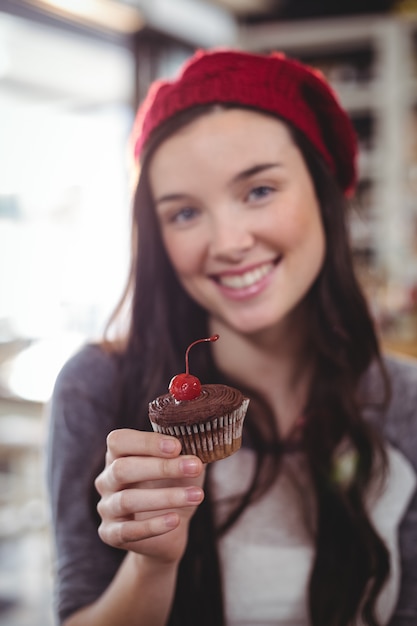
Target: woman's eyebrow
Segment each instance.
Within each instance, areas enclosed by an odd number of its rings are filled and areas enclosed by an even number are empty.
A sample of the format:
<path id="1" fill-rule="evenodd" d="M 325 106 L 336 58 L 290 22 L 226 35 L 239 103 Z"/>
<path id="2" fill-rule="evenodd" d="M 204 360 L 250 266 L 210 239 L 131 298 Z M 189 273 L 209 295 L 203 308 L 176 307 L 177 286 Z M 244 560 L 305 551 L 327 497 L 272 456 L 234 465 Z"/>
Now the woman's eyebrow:
<path id="1" fill-rule="evenodd" d="M 272 163 L 264 163 L 258 164 L 246 169 L 234 176 L 232 182 L 238 182 L 249 178 L 252 176 L 269 169 L 281 167 L 281 163 L 277 162 Z"/>
<path id="2" fill-rule="evenodd" d="M 187 195 L 180 193 L 169 193 L 171 194 L 166 194 L 161 196 L 157 198 L 155 198 L 154 202 L 155 206 L 161 204 L 165 202 L 179 201 L 183 201 L 187 199 Z"/>

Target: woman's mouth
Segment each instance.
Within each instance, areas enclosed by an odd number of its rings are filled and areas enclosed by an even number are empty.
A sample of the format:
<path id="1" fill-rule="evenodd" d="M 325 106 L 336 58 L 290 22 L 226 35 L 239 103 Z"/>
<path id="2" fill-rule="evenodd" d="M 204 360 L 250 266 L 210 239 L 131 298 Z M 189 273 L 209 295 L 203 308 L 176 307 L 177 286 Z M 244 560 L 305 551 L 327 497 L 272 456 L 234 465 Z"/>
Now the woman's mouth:
<path id="1" fill-rule="evenodd" d="M 225 294 L 238 299 L 242 299 L 247 297 L 256 295 L 266 287 L 269 282 L 269 278 L 280 259 L 268 262 L 240 273 L 226 273 L 213 276 L 213 278 Z"/>
<path id="2" fill-rule="evenodd" d="M 219 276 L 218 280 L 220 284 L 230 288 L 239 289 L 245 287 L 249 287 L 255 284 L 270 272 L 275 265 L 272 263 L 268 263 L 248 271 L 242 274 L 228 275 Z"/>

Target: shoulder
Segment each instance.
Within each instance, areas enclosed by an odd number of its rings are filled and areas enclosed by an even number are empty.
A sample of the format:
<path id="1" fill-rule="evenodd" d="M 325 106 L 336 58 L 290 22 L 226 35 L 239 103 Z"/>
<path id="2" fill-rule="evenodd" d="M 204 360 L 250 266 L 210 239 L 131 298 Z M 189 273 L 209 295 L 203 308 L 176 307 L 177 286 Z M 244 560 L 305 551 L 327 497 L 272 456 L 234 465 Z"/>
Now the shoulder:
<path id="1" fill-rule="evenodd" d="M 404 454 L 412 463 L 417 470 L 417 360 L 407 357 L 387 355 L 383 359 L 389 377 L 390 395 L 388 406 L 384 412 L 370 410 L 370 418 L 382 431 L 384 437 Z M 373 398 L 381 398 L 378 391 L 382 389 L 382 383 L 376 367 L 372 366 L 365 376 L 366 388 L 370 391 Z"/>
<path id="2" fill-rule="evenodd" d="M 417 361 L 409 358 L 387 357 L 385 362 L 390 377 L 391 389 L 391 397 L 385 420 L 385 428 L 387 436 L 393 444 L 399 448 L 408 458 L 417 470 Z"/>
<path id="3" fill-rule="evenodd" d="M 417 399 L 417 359 L 411 357 L 386 355 L 384 359 L 385 364 L 390 377 L 391 383 L 394 391 L 399 392 L 404 391 L 406 394 L 406 398 L 412 397 Z"/>
<path id="4" fill-rule="evenodd" d="M 387 420 L 393 429 L 396 425 L 399 429 L 408 425 L 417 431 L 417 360 L 405 357 L 400 357 L 386 356 L 385 363 L 390 380 L 391 394 L 390 401 L 387 413 Z"/>
<path id="5" fill-rule="evenodd" d="M 116 374 L 116 360 L 112 352 L 105 349 L 99 344 L 87 344 L 72 356 L 64 365 L 59 373 L 57 380 L 57 385 L 71 385 L 76 384 L 84 386 L 93 383 L 99 379 L 112 379 Z"/>
<path id="6" fill-rule="evenodd" d="M 115 356 L 98 344 L 88 344 L 83 347 L 66 362 L 59 373 L 56 380 L 53 393 L 53 399 L 68 395 L 76 392 L 107 405 L 114 394 L 114 390 L 117 379 L 117 364 Z"/>
<path id="7" fill-rule="evenodd" d="M 105 434 L 115 426 L 119 400 L 118 387 L 118 368 L 115 356 L 97 344 L 89 344 L 82 348 L 65 363 L 57 377 L 51 399 L 48 406 L 47 411 L 50 420 L 51 432 L 55 438 L 72 437 L 78 438 L 82 432 L 86 437 L 95 432 Z"/>

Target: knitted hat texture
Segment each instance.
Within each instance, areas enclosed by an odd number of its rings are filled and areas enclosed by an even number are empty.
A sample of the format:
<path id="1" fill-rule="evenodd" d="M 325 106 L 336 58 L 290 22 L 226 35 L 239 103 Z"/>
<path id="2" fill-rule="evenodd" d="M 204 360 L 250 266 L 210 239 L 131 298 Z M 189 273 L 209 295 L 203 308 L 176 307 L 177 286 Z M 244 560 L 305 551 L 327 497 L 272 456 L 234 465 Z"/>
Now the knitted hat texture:
<path id="1" fill-rule="evenodd" d="M 223 103 L 252 108 L 279 116 L 301 131 L 322 156 L 335 176 L 346 196 L 353 194 L 357 177 L 357 139 L 352 123 L 339 102 L 338 98 L 320 72 L 280 53 L 265 55 L 223 49 L 207 51 L 199 50 L 184 65 L 175 79 L 155 81 L 151 86 L 146 97 L 137 112 L 132 135 L 135 159 L 139 159 L 146 144 L 153 132 L 168 119 L 185 110 L 199 105 Z"/>

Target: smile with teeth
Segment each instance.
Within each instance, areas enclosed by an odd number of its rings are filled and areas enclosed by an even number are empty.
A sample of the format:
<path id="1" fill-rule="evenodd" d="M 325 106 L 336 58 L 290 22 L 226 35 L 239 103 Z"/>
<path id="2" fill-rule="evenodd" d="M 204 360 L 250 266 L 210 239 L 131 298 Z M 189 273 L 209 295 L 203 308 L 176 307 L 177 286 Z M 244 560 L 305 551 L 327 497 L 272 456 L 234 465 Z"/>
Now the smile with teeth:
<path id="1" fill-rule="evenodd" d="M 269 262 L 242 274 L 226 275 L 218 276 L 217 279 L 220 284 L 226 287 L 234 289 L 240 289 L 250 287 L 258 282 L 262 279 L 274 268 L 274 262 Z"/>

